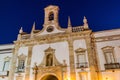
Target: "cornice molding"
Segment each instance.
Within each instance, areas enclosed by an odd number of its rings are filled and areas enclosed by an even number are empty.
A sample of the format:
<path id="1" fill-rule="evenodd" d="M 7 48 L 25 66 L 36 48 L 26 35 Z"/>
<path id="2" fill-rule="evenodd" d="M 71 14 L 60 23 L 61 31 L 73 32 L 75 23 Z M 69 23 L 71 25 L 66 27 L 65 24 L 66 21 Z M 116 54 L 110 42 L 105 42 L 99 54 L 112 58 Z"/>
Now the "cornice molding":
<path id="1" fill-rule="evenodd" d="M 90 30 L 86 30 L 88 31 L 84 31 L 73 33 L 62 33 L 52 34 L 48 35 L 38 36 L 35 37 L 30 39 L 20 40 L 14 41 L 15 46 L 30 46 L 39 44 L 50 43 L 58 42 L 67 41 L 70 39 L 76 40 L 79 39 L 84 39 L 90 37 L 92 36 L 90 36 L 92 31 Z"/>
<path id="2" fill-rule="evenodd" d="M 120 35 L 113 35 L 109 36 L 97 37 L 93 40 L 96 42 L 100 42 L 111 41 L 116 40 L 120 40 Z"/>

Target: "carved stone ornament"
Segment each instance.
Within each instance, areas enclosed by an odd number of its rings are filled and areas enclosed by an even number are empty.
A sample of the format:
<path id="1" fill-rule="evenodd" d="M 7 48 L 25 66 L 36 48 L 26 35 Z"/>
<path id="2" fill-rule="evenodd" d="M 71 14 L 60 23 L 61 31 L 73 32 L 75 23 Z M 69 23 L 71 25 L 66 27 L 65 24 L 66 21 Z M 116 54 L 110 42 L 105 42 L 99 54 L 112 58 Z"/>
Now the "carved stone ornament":
<path id="1" fill-rule="evenodd" d="M 42 62 L 39 66 L 53 66 L 62 65 L 60 62 L 59 63 L 55 56 L 55 49 L 54 49 L 50 47 L 49 47 L 44 51 L 45 53 L 45 55 Z"/>
<path id="2" fill-rule="evenodd" d="M 77 53 L 85 52 L 87 50 L 83 48 L 79 48 L 74 51 Z"/>
<path id="3" fill-rule="evenodd" d="M 52 26 L 48 26 L 47 28 L 47 32 L 52 32 L 54 29 L 54 27 Z"/>
<path id="4" fill-rule="evenodd" d="M 46 49 L 45 52 L 54 52 L 56 50 L 50 47 Z"/>
<path id="5" fill-rule="evenodd" d="M 110 46 L 107 46 L 102 48 L 103 52 L 113 52 L 114 47 Z"/>
<path id="6" fill-rule="evenodd" d="M 11 57 L 8 56 L 4 58 L 4 61 L 10 61 Z"/>
<path id="7" fill-rule="evenodd" d="M 26 58 L 26 57 L 23 53 L 17 57 L 19 58 L 17 59 L 21 60 L 25 60 Z"/>

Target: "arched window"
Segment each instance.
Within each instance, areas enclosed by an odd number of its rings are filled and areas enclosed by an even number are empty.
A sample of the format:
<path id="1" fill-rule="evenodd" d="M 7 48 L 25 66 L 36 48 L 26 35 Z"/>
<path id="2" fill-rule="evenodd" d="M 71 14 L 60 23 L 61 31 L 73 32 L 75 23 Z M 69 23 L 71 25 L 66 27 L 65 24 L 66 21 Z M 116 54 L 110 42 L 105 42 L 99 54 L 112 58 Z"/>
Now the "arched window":
<path id="1" fill-rule="evenodd" d="M 55 20 L 54 19 L 54 14 L 55 13 L 51 12 L 49 14 L 49 21 Z"/>

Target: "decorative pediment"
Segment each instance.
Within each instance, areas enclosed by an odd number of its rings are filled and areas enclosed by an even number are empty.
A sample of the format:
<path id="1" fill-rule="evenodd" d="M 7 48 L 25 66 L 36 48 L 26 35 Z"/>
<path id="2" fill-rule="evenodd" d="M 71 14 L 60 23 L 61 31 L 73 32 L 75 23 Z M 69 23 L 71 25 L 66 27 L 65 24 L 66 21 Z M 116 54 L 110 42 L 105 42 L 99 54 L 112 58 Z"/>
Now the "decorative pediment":
<path id="1" fill-rule="evenodd" d="M 41 64 L 38 65 L 41 66 L 47 66 L 47 67 L 51 66 L 55 66 L 62 65 L 57 59 L 55 55 L 55 49 L 54 49 L 50 47 L 49 47 L 44 51 L 45 53 L 45 55 Z"/>
<path id="2" fill-rule="evenodd" d="M 10 61 L 11 57 L 8 56 L 4 58 L 4 61 Z"/>
<path id="3" fill-rule="evenodd" d="M 114 47 L 110 46 L 106 46 L 102 48 L 103 52 L 113 51 Z"/>
<path id="4" fill-rule="evenodd" d="M 23 53 L 17 57 L 19 58 L 17 59 L 24 60 L 26 59 L 26 54 L 25 56 Z"/>
<path id="5" fill-rule="evenodd" d="M 85 52 L 87 50 L 83 48 L 79 48 L 74 51 L 77 53 Z"/>
<path id="6" fill-rule="evenodd" d="M 54 52 L 56 50 L 50 47 L 46 49 L 45 52 Z"/>

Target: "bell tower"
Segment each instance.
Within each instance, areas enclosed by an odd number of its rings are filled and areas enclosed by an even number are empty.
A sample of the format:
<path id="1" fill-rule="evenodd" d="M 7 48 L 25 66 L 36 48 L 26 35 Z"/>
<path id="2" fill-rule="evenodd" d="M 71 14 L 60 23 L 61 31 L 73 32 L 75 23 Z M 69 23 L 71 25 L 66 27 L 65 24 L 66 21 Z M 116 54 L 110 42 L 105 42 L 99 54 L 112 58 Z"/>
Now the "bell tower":
<path id="1" fill-rule="evenodd" d="M 44 27 L 51 26 L 53 25 L 58 26 L 58 22 L 59 24 L 58 19 L 59 7 L 54 5 L 50 5 L 44 9 L 45 14 L 44 23 L 43 27 L 44 25 Z"/>

